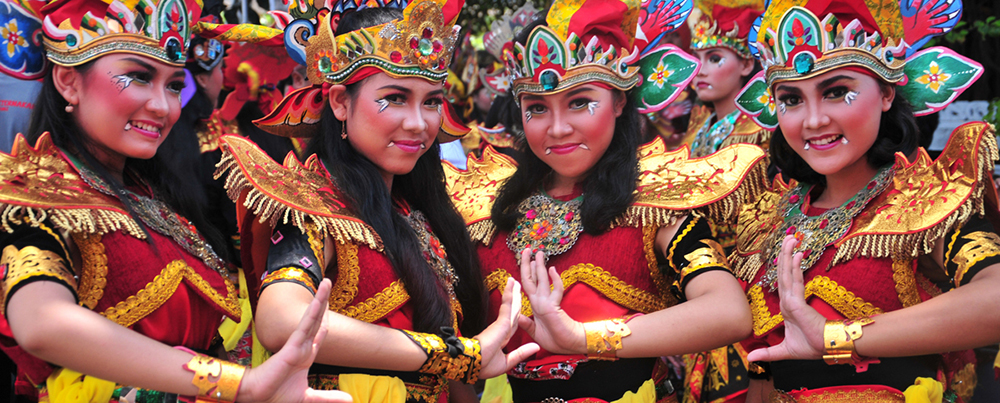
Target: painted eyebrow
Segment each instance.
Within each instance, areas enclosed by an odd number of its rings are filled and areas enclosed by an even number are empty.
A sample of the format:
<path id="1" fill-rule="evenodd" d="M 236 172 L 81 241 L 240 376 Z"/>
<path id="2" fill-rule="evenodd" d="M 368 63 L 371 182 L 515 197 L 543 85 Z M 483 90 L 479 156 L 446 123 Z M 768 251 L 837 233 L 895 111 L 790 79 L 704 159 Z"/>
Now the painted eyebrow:
<path id="1" fill-rule="evenodd" d="M 439 89 L 433 91 L 428 94 L 430 96 L 434 96 L 443 95 L 444 93 L 443 89 Z"/>
<path id="2" fill-rule="evenodd" d="M 395 90 L 408 94 L 412 93 L 412 91 L 408 88 L 402 86 L 390 84 L 382 87 L 378 88 L 378 90 L 382 90 L 387 89 Z"/>
<path id="3" fill-rule="evenodd" d="M 857 80 L 852 77 L 844 75 L 839 75 L 827 79 L 820 82 L 818 86 L 820 88 L 824 88 L 824 89 L 829 87 L 838 81 L 844 79 L 852 81 L 852 82 Z"/>
<path id="4" fill-rule="evenodd" d="M 529 94 L 525 94 L 522 99 L 522 102 L 533 101 L 541 101 L 543 98 L 541 96 Z"/>
<path id="5" fill-rule="evenodd" d="M 586 87 L 582 87 L 569 91 L 566 96 L 569 97 L 585 92 L 595 91 L 594 89 Z"/>
<path id="6" fill-rule="evenodd" d="M 797 95 L 801 95 L 802 93 L 798 88 L 785 85 L 779 85 L 775 90 L 775 94 L 776 96 L 778 92 L 788 92 Z"/>
<path id="7" fill-rule="evenodd" d="M 156 70 L 154 66 L 138 58 L 131 57 L 127 57 L 120 60 L 131 62 L 137 64 L 142 67 L 151 72 L 153 72 Z M 183 74 L 183 71 L 180 72 Z"/>

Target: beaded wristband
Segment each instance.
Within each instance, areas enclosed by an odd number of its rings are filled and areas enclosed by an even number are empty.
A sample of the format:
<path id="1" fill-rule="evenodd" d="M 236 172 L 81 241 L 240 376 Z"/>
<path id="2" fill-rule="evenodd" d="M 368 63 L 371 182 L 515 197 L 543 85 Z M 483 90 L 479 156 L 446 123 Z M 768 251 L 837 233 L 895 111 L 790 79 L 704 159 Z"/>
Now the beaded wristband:
<path id="1" fill-rule="evenodd" d="M 199 388 L 196 402 L 235 402 L 246 367 L 208 356 L 197 354 L 186 348 L 180 347 L 175 348 L 195 354 L 191 360 L 183 366 L 184 369 L 193 372 L 192 384 Z"/>
<path id="2" fill-rule="evenodd" d="M 478 379 L 482 362 L 481 347 L 479 341 L 475 339 L 456 337 L 451 327 L 441 327 L 444 338 L 435 334 L 421 333 L 404 330 L 400 330 L 427 354 L 428 358 L 418 372 L 442 376 L 448 379 L 470 384 L 474 384 Z"/>
<path id="3" fill-rule="evenodd" d="M 623 348 L 622 338 L 630 335 L 631 332 L 624 319 L 616 319 L 584 323 L 584 327 L 586 336 L 587 352 L 588 359 L 595 360 L 617 360 L 616 352 Z"/>

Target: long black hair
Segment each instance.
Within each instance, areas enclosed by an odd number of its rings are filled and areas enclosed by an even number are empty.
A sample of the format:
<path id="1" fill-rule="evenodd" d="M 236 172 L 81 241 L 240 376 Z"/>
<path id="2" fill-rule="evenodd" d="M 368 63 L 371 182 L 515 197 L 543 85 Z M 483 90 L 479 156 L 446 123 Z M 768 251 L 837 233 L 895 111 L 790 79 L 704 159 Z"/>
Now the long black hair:
<path id="1" fill-rule="evenodd" d="M 114 178 L 110 173 L 94 156 L 90 150 L 94 143 L 82 133 L 73 117 L 64 110 L 68 103 L 56 88 L 51 70 L 46 76 L 36 102 L 32 115 L 28 138 L 33 144 L 43 132 L 49 132 L 54 144 L 64 150 L 80 158 L 85 165 L 107 183 L 117 195 L 127 211 L 139 225 L 143 225 L 135 213 L 134 202 L 126 194 L 125 184 Z M 191 222 L 222 259 L 228 259 L 227 246 L 220 232 L 214 228 L 202 212 L 205 200 L 199 198 L 200 193 L 185 191 L 190 187 L 186 183 L 190 178 L 172 169 L 166 162 L 169 158 L 158 152 L 153 158 L 147 160 L 131 158 L 126 158 L 125 169 L 126 173 L 131 172 L 152 188 L 155 196 Z M 86 76 L 93 66 L 93 62 L 74 67 L 81 74 Z M 125 174 L 124 179 L 129 181 L 129 175 Z"/>
<path id="2" fill-rule="evenodd" d="M 909 156 L 916 149 L 920 140 L 920 133 L 911 106 L 908 101 L 897 92 L 888 111 L 881 112 L 881 116 L 878 134 L 875 142 L 866 154 L 867 161 L 870 166 L 877 168 L 893 163 L 897 151 Z M 811 168 L 806 161 L 797 154 L 786 141 L 779 126 L 771 137 L 770 151 L 773 163 L 787 179 L 791 178 L 803 183 L 816 184 L 825 184 L 825 176 L 820 174 Z M 883 93 L 888 90 L 888 84 L 880 83 Z"/>
<path id="3" fill-rule="evenodd" d="M 624 96 L 626 100 L 622 113 L 615 120 L 613 138 L 608 148 L 592 169 L 582 184 L 585 197 L 580 209 L 581 220 L 585 231 L 591 234 L 598 234 L 607 230 L 612 221 L 621 215 L 631 204 L 639 173 L 637 152 L 641 135 L 640 116 L 631 92 L 623 92 L 615 90 L 616 101 Z M 514 228 L 519 217 L 517 206 L 524 200 L 540 189 L 553 169 L 531 152 L 522 136 L 516 143 L 522 154 L 515 156 L 518 166 L 516 171 L 498 191 L 492 210 L 492 219 L 499 229 L 509 231 Z M 524 29 L 516 40 L 523 45 L 533 28 L 546 22 L 540 18 Z M 521 113 L 515 102 L 508 102 L 506 107 L 517 109 L 503 115 L 520 117 Z"/>
<path id="4" fill-rule="evenodd" d="M 386 186 L 377 166 L 354 148 L 349 141 L 341 137 L 343 123 L 337 119 L 330 108 L 325 108 L 320 123 L 320 134 L 311 141 L 306 155 L 316 153 L 329 169 L 339 189 L 349 197 L 357 214 L 378 233 L 382 240 L 387 257 L 406 288 L 411 300 L 415 305 L 413 324 L 416 331 L 438 333 L 441 326 L 451 326 L 453 318 L 449 301 L 432 269 L 425 260 L 415 233 L 403 217 L 395 212 L 394 200 L 404 200 L 410 207 L 423 213 L 447 252 L 449 262 L 460 280 L 455 287 L 456 296 L 462 306 L 463 318 L 460 327 L 463 334 L 471 336 L 485 329 L 486 300 L 483 280 L 478 261 L 463 220 L 454 208 L 446 192 L 444 172 L 440 158 L 440 146 L 436 141 L 417 162 L 413 170 L 407 174 L 394 176 L 391 192 Z M 384 23 L 402 17 L 401 11 L 396 9 L 367 9 L 346 15 L 338 28 L 338 34 Z M 347 85 L 347 94 L 354 103 L 362 82 Z M 364 132 L 348 135 L 363 136 Z"/>

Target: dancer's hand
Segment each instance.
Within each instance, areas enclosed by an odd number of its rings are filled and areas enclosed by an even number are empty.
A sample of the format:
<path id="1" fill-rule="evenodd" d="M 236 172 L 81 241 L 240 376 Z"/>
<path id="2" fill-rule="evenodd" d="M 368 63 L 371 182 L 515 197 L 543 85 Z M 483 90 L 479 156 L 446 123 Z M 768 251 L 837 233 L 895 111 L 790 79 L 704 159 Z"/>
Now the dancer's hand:
<path id="1" fill-rule="evenodd" d="M 521 346 L 508 354 L 504 354 L 503 348 L 516 331 L 521 308 L 520 284 L 509 278 L 502 294 L 502 302 L 497 319 L 481 333 L 474 338 L 480 341 L 482 360 L 482 366 L 480 374 L 481 379 L 491 378 L 503 374 L 520 362 L 540 351 L 538 345 L 534 343 L 529 343 Z"/>
<path id="2" fill-rule="evenodd" d="M 532 338 L 548 351 L 559 354 L 582 354 L 587 352 L 586 343 L 586 335 L 583 323 L 573 320 L 560 306 L 564 289 L 562 281 L 554 266 L 546 269 L 543 252 L 538 252 L 533 261 L 529 250 L 525 249 L 521 254 L 521 277 L 525 293 L 531 303 L 533 318 L 522 317 L 519 324 Z"/>
<path id="3" fill-rule="evenodd" d="M 755 350 L 749 353 L 748 361 L 805 360 L 822 358 L 825 351 L 823 344 L 823 334 L 826 318 L 805 302 L 803 273 L 801 269 L 802 253 L 792 253 L 798 240 L 789 234 L 783 241 L 777 264 L 778 276 L 777 280 L 781 312 L 783 316 L 785 338 L 780 344 L 767 348 Z"/>
<path id="4" fill-rule="evenodd" d="M 319 347 L 327 332 L 324 320 L 331 288 L 330 279 L 324 279 L 296 329 L 282 348 L 262 365 L 247 370 L 237 395 L 237 400 L 243 402 L 255 401 L 274 402 L 327 402 L 348 403 L 352 401 L 350 395 L 339 391 L 320 391 L 309 388 L 307 380 L 308 371 L 319 351 Z"/>

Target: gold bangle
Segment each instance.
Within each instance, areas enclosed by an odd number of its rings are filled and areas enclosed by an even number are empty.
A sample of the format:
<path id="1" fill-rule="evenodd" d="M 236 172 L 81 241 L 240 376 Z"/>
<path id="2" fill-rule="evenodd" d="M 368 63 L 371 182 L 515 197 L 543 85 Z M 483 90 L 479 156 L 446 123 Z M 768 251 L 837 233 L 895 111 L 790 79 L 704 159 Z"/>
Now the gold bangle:
<path id="1" fill-rule="evenodd" d="M 862 327 L 874 322 L 872 318 L 864 317 L 855 320 L 841 321 L 827 321 L 824 328 L 824 343 L 825 353 L 823 357 L 824 361 L 829 365 L 844 364 L 857 364 L 855 341 L 861 338 L 863 334 Z"/>
<path id="2" fill-rule="evenodd" d="M 629 336 L 631 332 L 624 319 L 615 319 L 584 323 L 586 337 L 587 353 L 588 359 L 595 360 L 617 360 L 617 351 L 623 348 L 622 338 Z"/>
<path id="3" fill-rule="evenodd" d="M 234 402 L 240 386 L 246 367 L 204 355 L 195 354 L 189 362 L 184 365 L 184 369 L 193 372 L 192 384 L 199 388 L 197 402 Z"/>
<path id="4" fill-rule="evenodd" d="M 478 340 L 469 338 L 457 337 L 448 333 L 447 341 L 438 335 L 400 330 L 425 352 L 428 358 L 417 372 L 443 376 L 448 379 L 470 384 L 474 384 L 478 379 L 482 364 L 481 346 Z"/>

